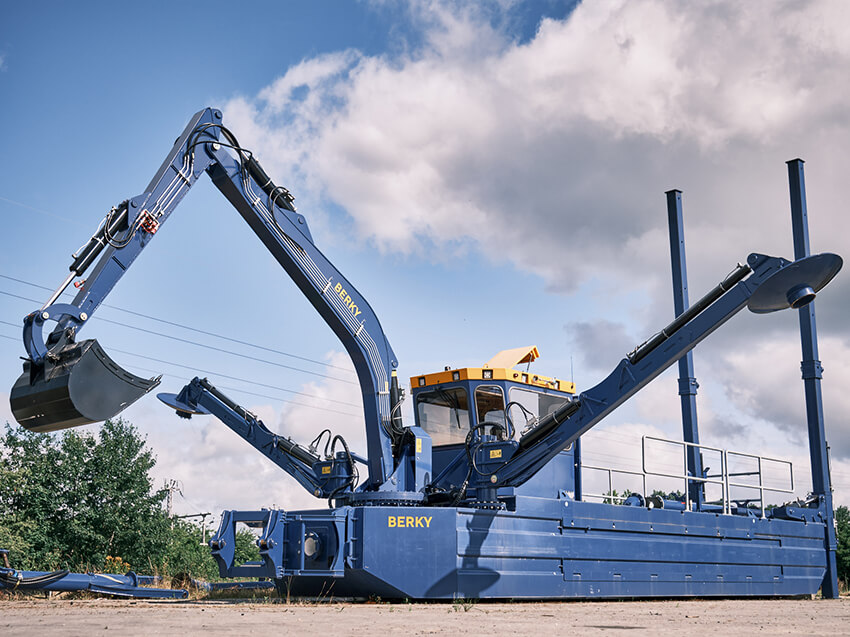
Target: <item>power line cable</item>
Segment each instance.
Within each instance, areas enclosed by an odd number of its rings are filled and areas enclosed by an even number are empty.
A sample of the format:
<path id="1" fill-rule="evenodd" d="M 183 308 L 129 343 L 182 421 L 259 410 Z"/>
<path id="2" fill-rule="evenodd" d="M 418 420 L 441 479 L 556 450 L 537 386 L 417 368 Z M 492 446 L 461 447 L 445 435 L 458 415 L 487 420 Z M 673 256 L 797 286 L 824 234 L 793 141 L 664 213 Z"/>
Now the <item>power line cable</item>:
<path id="1" fill-rule="evenodd" d="M 357 385 L 357 383 L 334 376 L 328 375 L 251 356 L 186 339 L 157 332 L 136 326 L 96 316 L 91 319 L 108 323 L 160 337 L 181 342 L 251 360 L 268 364 L 293 371 L 295 371 L 353 385 Z M 39 303 L 39 301 L 1 290 L 0 294 L 34 303 Z M 16 327 L 21 327 L 11 323 L 7 323 Z"/>
<path id="2" fill-rule="evenodd" d="M 329 402 L 337 403 L 346 406 L 359 407 L 352 403 L 315 395 L 286 388 L 246 379 L 214 371 L 201 369 L 187 365 L 119 349 L 112 349 L 120 353 L 190 370 L 194 372 L 228 379 L 246 383 L 251 385 L 264 387 L 278 391 Z M 275 400 L 280 400 L 302 406 L 314 408 L 350 416 L 354 414 L 332 410 L 326 408 L 316 407 L 262 394 L 255 394 L 259 396 Z M 18 327 L 11 322 L 0 320 L 0 324 Z M 6 335 L 0 335 L 10 340 L 18 341 L 20 339 Z M 247 390 L 233 389 L 235 391 L 241 391 L 245 393 L 252 393 Z M 169 373 L 168 376 L 181 379 L 183 378 Z M 145 370 L 155 373 L 160 373 L 156 370 Z"/>
<path id="3" fill-rule="evenodd" d="M 101 303 L 105 307 L 134 315 L 218 338 L 297 359 L 343 370 L 348 373 L 352 373 L 350 369 L 338 366 L 297 355 L 218 334 L 187 326 L 174 322 L 108 304 Z M 82 225 L 79 221 L 62 216 L 46 210 L 0 196 L 0 200 L 24 208 L 58 219 L 78 225 Z M 52 292 L 52 288 L 21 279 L 1 274 L 0 277 Z"/>
<path id="4" fill-rule="evenodd" d="M 132 310 L 123 308 L 102 302 L 102 306 L 143 318 L 213 337 L 265 351 L 316 364 L 341 370 L 350 373 L 354 373 L 348 368 L 339 366 L 283 351 L 234 338 L 167 320 Z M 2 278 L 52 292 L 51 288 L 22 279 L 0 273 L 0 278 Z M 30 299 L 23 299 L 40 304 L 41 301 Z"/>
<path id="5" fill-rule="evenodd" d="M 216 383 L 216 387 L 230 391 L 269 399 L 313 409 L 319 409 L 346 416 L 358 416 L 361 414 L 354 414 L 343 411 L 338 411 L 301 403 L 296 403 L 288 398 L 284 398 L 280 396 L 271 396 L 268 394 L 263 394 L 238 387 L 223 385 Z M 290 390 L 277 387 L 275 389 L 307 398 L 312 398 L 349 407 L 360 407 L 360 405 L 330 398 Z M 151 374 L 158 374 L 162 373 L 157 369 L 130 364 L 126 367 Z M 182 382 L 186 383 L 186 377 L 175 374 L 163 373 L 164 378 L 174 378 Z M 257 384 L 252 381 L 240 378 L 239 381 L 244 383 Z"/>
<path id="6" fill-rule="evenodd" d="M 273 396 L 266 394 L 255 392 L 241 388 L 223 385 L 217 383 L 216 387 L 222 390 L 264 398 L 297 406 L 325 411 L 342 415 L 356 417 L 361 414 L 345 412 L 297 402 L 278 396 Z M 326 401 L 333 402 L 354 407 L 358 406 L 351 403 L 347 403 L 332 399 L 319 397 L 308 394 L 303 394 L 296 392 L 297 394 L 316 399 Z M 157 370 L 136 366 L 137 365 L 128 365 L 133 369 L 154 374 L 161 373 Z M 185 377 L 174 374 L 164 373 L 161 376 L 176 379 L 185 383 Z"/>
<path id="7" fill-rule="evenodd" d="M 287 389 L 277 386 L 250 380 L 218 372 L 203 369 L 145 355 L 120 349 L 110 348 L 114 351 L 124 354 L 137 357 L 194 371 L 195 372 L 247 383 L 280 391 L 284 391 L 329 401 L 336 402 L 346 405 L 355 406 L 354 404 L 319 397 Z"/>
<path id="8" fill-rule="evenodd" d="M 260 397 L 296 406 L 351 417 L 358 417 L 360 414 L 351 413 L 314 405 L 305 404 L 280 397 L 254 392 L 240 388 L 223 385 L 216 385 L 221 389 L 240 394 L 245 394 L 257 397 Z M 357 405 L 327 398 L 315 397 L 315 399 L 333 402 L 356 407 Z M 163 376 L 185 381 L 185 378 L 172 374 L 164 373 Z M 0 334 L 0 338 L 16 341 L 19 339 L 4 334 Z M 155 373 L 159 370 L 152 370 L 131 366 L 137 369 Z M 251 381 L 240 379 L 235 379 L 240 381 L 250 383 Z M 281 388 L 273 388 L 283 391 L 291 391 Z M 302 394 L 307 397 L 314 397 L 308 394 Z"/>
<path id="9" fill-rule="evenodd" d="M 23 208 L 64 221 L 82 226 L 82 224 L 77 220 L 71 219 L 36 207 L 3 197 L 0 197 L 0 200 Z"/>
<path id="10" fill-rule="evenodd" d="M 164 334 L 143 328 L 112 320 L 94 315 L 93 319 L 160 337 L 228 354 L 246 359 L 312 375 L 353 385 L 358 384 L 351 381 L 288 365 L 239 353 L 210 345 L 206 345 L 192 340 Z"/>

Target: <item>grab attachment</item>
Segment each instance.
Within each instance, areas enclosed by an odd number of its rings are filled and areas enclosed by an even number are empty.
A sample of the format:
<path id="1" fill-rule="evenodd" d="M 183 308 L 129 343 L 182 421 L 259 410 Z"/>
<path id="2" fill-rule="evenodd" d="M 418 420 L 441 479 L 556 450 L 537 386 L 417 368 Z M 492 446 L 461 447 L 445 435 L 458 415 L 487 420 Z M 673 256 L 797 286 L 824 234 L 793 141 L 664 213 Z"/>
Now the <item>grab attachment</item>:
<path id="1" fill-rule="evenodd" d="M 24 323 L 24 341 L 29 357 L 24 363 L 23 372 L 13 387 L 10 396 L 11 409 L 16 421 L 28 430 L 39 432 L 47 432 L 99 422 L 115 416 L 159 384 L 161 377 L 145 379 L 126 371 L 110 358 L 94 338 L 77 343 L 73 339 L 76 330 L 88 317 L 76 307 L 69 304 L 56 304 L 25 317 Z M 42 334 L 44 324 L 48 319 L 69 325 L 51 345 L 46 345 Z"/>

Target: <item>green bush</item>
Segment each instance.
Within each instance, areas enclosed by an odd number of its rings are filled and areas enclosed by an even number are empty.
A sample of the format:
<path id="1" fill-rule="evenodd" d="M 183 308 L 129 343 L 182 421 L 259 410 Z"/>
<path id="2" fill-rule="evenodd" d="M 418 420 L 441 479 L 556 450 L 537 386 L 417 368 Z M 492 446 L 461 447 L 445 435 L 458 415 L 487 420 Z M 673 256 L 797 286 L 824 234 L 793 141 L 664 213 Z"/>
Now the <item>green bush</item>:
<path id="1" fill-rule="evenodd" d="M 154 490 L 150 472 L 157 461 L 136 428 L 123 419 L 104 422 L 95 435 L 70 431 L 57 435 L 33 433 L 7 424 L 0 440 L 0 547 L 9 549 L 13 566 L 29 570 L 51 570 L 62 568 L 79 571 L 102 571 L 106 568 L 127 567 L 141 573 L 182 574 L 209 579 L 218 579 L 218 571 L 208 547 L 201 545 L 202 532 L 199 526 L 186 521 L 168 519 L 162 507 L 165 490 Z M 244 529 L 237 538 L 237 556 L 244 561 L 258 559 L 259 555 L 252 533 Z"/>

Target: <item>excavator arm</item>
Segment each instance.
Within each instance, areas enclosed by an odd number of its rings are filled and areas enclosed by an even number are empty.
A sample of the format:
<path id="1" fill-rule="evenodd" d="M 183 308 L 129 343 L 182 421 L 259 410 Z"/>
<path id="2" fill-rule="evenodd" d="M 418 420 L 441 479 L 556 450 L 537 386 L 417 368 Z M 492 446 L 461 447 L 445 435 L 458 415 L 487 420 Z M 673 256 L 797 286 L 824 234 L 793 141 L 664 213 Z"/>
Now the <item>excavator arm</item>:
<path id="1" fill-rule="evenodd" d="M 397 361 L 375 313 L 358 291 L 315 246 L 305 217 L 296 211 L 290 191 L 273 183 L 251 152 L 241 147 L 233 134 L 223 126 L 221 112 L 210 107 L 194 115 L 144 192 L 112 208 L 87 244 L 74 257 L 69 274 L 41 309 L 24 318 L 24 344 L 28 354 L 23 373 L 11 391 L 11 407 L 17 422 L 34 431 L 49 431 L 101 421 L 114 416 L 159 384 L 159 378 L 144 379 L 124 371 L 103 352 L 96 340 L 78 342 L 76 336 L 204 171 L 218 188 L 233 205 L 342 342 L 351 357 L 360 382 L 365 414 L 369 477 L 366 488 L 377 490 L 394 470 L 394 459 L 404 435 L 399 406 L 401 395 L 395 373 Z M 76 279 L 83 276 L 90 266 L 94 266 L 71 303 L 56 303 L 63 291 Z M 49 320 L 57 324 L 45 339 L 44 328 Z"/>

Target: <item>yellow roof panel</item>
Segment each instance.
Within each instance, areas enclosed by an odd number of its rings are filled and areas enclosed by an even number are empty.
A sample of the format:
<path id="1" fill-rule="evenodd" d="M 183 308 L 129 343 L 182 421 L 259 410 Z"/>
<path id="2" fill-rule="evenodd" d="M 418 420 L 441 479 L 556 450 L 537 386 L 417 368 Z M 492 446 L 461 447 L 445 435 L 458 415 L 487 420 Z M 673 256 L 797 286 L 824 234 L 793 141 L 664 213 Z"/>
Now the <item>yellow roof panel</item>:
<path id="1" fill-rule="evenodd" d="M 504 350 L 498 353 L 485 364 L 485 367 L 496 368 L 512 368 L 519 364 L 534 362 L 540 355 L 536 346 L 530 346 Z"/>
<path id="2" fill-rule="evenodd" d="M 482 367 L 468 367 L 456 369 L 448 368 L 444 371 L 410 377 L 411 388 L 420 387 L 427 387 L 445 383 L 470 380 L 507 380 L 541 388 L 547 388 L 568 393 L 575 394 L 575 384 L 555 378 L 544 376 L 526 371 L 521 371 L 513 369 L 515 365 L 523 363 L 530 363 L 540 356 L 538 349 L 534 346 L 530 346 L 501 351 L 492 358 Z"/>

